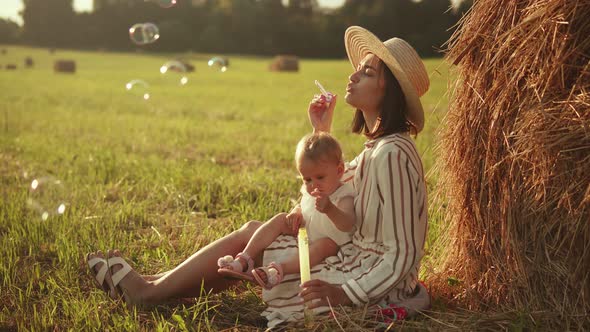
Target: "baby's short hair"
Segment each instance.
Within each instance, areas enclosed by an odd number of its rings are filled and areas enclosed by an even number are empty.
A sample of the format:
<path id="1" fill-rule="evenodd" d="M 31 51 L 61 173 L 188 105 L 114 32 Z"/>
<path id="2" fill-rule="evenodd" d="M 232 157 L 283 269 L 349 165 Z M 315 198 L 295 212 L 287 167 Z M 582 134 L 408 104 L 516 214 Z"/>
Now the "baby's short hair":
<path id="1" fill-rule="evenodd" d="M 313 133 L 305 135 L 299 142 L 296 149 L 295 158 L 298 165 L 302 159 L 306 158 L 312 161 L 322 161 L 333 162 L 337 164 L 342 163 L 343 159 L 341 147 L 337 140 L 331 135 L 325 132 L 320 132 L 318 133 Z"/>

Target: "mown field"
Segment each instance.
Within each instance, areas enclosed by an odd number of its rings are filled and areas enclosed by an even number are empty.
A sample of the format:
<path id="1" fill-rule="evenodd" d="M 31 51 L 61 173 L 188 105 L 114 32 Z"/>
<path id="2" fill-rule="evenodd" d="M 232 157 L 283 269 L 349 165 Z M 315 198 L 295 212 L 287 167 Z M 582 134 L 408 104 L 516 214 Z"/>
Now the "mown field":
<path id="1" fill-rule="evenodd" d="M 0 56 L 0 224 L 0 329 L 63 330 L 184 330 L 255 329 L 265 327 L 257 313 L 264 307 L 258 296 L 260 289 L 246 286 L 220 295 L 205 296 L 198 300 L 155 307 L 130 309 L 110 299 L 93 285 L 82 258 L 89 251 L 119 248 L 140 273 L 156 273 L 170 269 L 207 243 L 238 228 L 248 220 L 265 220 L 278 212 L 287 211 L 298 196 L 299 182 L 293 160 L 295 144 L 310 128 L 307 121 L 307 105 L 317 90 L 313 80 L 319 79 L 328 90 L 343 95 L 352 68 L 346 59 L 324 60 L 301 59 L 299 73 L 277 73 L 266 70 L 271 58 L 231 56 L 229 71 L 222 73 L 207 66 L 207 60 L 214 55 L 79 52 L 3 46 L 7 53 Z M 438 59 L 427 59 L 426 64 L 431 81 L 430 91 L 422 98 L 426 111 L 426 129 L 416 139 L 427 172 L 430 193 L 436 184 L 436 177 L 430 171 L 436 161 L 436 132 L 447 107 L 448 66 Z M 337 104 L 333 133 L 341 140 L 346 157 L 351 158 L 361 150 L 364 139 L 348 132 L 353 109 L 342 101 Z M 188 83 L 181 87 L 177 73 L 159 74 L 160 65 L 179 55 L 196 66 L 196 71 L 187 75 Z M 54 197 L 35 196 L 30 190 L 32 180 L 49 176 L 60 180 L 64 189 Z M 66 204 L 65 214 L 50 216 L 46 220 L 26 203 L 29 198 Z M 139 78 L 150 84 L 148 101 L 125 89 L 125 83 Z M 75 59 L 78 68 L 76 74 L 60 74 L 52 72 L 55 59 Z M 430 204 L 430 241 L 436 237 L 438 217 L 436 204 Z M 25 56 L 33 57 L 35 67 L 24 69 Z M 10 63 L 18 64 L 17 70 L 5 71 L 4 66 Z M 351 320 L 345 328 L 361 329 Z M 338 329 L 338 325 L 327 323 L 324 327 Z"/>

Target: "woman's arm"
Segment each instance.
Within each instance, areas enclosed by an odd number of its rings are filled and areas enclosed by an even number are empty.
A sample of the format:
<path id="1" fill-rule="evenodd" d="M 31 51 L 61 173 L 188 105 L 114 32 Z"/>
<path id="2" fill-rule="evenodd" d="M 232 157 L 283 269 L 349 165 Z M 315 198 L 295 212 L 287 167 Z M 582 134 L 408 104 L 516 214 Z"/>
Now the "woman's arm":
<path id="1" fill-rule="evenodd" d="M 319 97 L 314 97 L 309 105 L 308 112 L 308 116 L 314 132 L 330 132 L 333 116 L 333 114 L 337 99 L 337 95 L 333 95 L 331 102 L 328 104 L 324 96 L 320 95 Z"/>

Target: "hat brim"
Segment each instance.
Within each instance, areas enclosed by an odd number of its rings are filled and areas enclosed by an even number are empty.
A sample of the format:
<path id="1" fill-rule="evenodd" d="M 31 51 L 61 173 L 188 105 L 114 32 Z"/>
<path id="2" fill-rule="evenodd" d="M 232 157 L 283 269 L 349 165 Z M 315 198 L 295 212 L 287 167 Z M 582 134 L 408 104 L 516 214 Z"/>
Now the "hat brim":
<path id="1" fill-rule="evenodd" d="M 368 54 L 372 53 L 381 59 L 391 71 L 398 81 L 405 96 L 407 107 L 407 117 L 418 133 L 424 128 L 424 111 L 416 90 L 408 78 L 400 64 L 385 46 L 381 40 L 369 31 L 363 28 L 356 26 L 352 26 L 347 29 L 345 33 L 345 45 L 348 57 L 354 69 L 356 69 L 361 60 Z"/>

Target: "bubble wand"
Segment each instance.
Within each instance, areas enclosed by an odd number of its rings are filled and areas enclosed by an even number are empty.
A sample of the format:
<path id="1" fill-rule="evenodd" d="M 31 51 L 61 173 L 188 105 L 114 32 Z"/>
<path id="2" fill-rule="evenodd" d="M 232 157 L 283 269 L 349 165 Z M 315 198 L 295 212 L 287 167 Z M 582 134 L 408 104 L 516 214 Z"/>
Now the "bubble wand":
<path id="1" fill-rule="evenodd" d="M 333 94 L 329 92 L 322 86 L 318 80 L 314 80 L 316 85 L 319 89 L 321 93 L 325 98 L 326 104 L 326 109 L 321 112 L 321 120 L 323 121 L 325 116 L 327 112 L 326 111 L 330 106 L 332 98 L 333 98 Z"/>
<path id="2" fill-rule="evenodd" d="M 317 86 L 320 90 L 321 94 L 325 96 L 328 103 L 328 105 L 331 101 L 333 94 L 329 92 L 322 86 L 318 80 L 315 80 L 316 87 Z"/>

